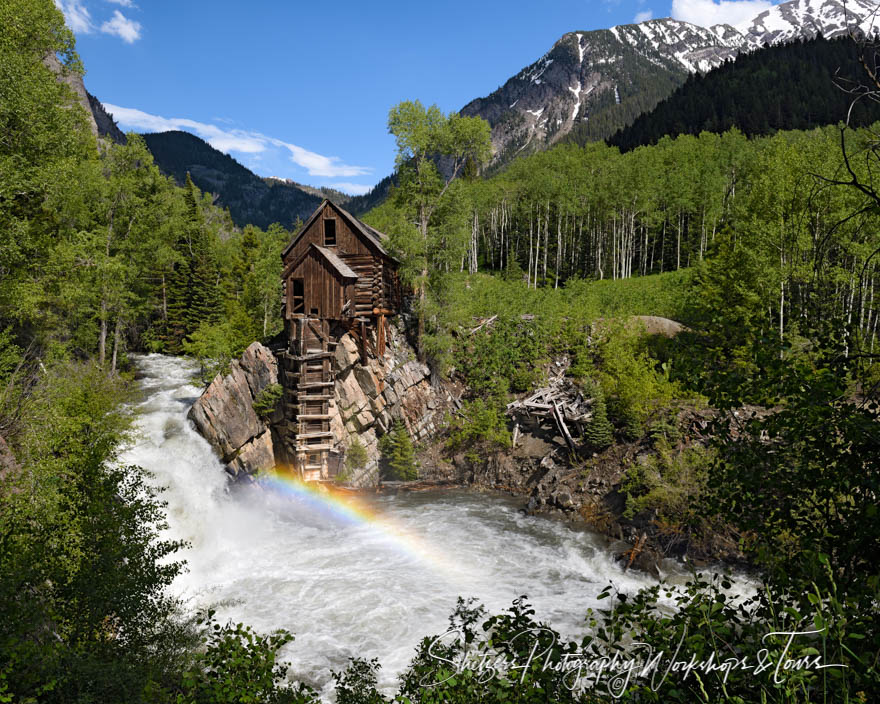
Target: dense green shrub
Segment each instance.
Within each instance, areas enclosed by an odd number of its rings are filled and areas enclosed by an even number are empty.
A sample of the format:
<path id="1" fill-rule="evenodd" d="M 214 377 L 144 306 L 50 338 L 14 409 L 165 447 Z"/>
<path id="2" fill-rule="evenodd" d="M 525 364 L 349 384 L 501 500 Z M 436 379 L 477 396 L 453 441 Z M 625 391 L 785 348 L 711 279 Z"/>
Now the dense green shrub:
<path id="1" fill-rule="evenodd" d="M 511 436 L 507 426 L 504 399 L 496 394 L 485 398 L 478 398 L 464 402 L 457 414 L 448 418 L 449 434 L 449 445 L 452 450 L 468 449 L 473 453 L 476 447 L 489 451 L 507 448 L 511 443 Z"/>
<path id="2" fill-rule="evenodd" d="M 592 408 L 592 417 L 590 421 L 586 426 L 584 430 L 584 440 L 590 448 L 597 450 L 601 450 L 606 448 L 614 442 L 613 427 L 607 416 L 606 406 L 603 395 L 599 394 L 594 397 Z"/>
<path id="3" fill-rule="evenodd" d="M 810 589 L 803 608 L 798 595 L 760 590 L 751 597 L 731 596 L 732 582 L 724 575 L 694 575 L 682 588 L 660 583 L 630 596 L 607 586 L 597 599 L 611 601 L 607 609 L 588 610 L 585 636 L 578 640 L 569 639 L 538 619 L 524 596 L 516 600 L 506 613 L 488 616 L 483 608 L 460 599 L 446 633 L 423 638 L 409 667 L 401 676 L 399 689 L 393 701 L 398 704 L 470 704 L 474 702 L 532 704 L 611 704 L 615 702 L 681 704 L 704 702 L 715 704 L 785 704 L 869 702 L 880 682 L 864 637 L 870 632 L 864 620 L 850 621 L 846 616 L 848 607 L 834 590 Z M 376 689 L 378 663 L 356 660 L 346 673 L 336 673 L 338 693 L 347 704 L 377 704 L 390 701 Z M 791 632 L 808 634 L 790 638 Z"/>
<path id="4" fill-rule="evenodd" d="M 253 405 L 253 409 L 259 417 L 265 420 L 269 418 L 274 412 L 280 399 L 283 397 L 283 387 L 279 384 L 275 383 L 269 385 L 260 392 L 254 400 Z"/>
<path id="5" fill-rule="evenodd" d="M 653 511 L 669 526 L 683 530 L 694 523 L 700 501 L 705 493 L 710 466 L 715 456 L 711 450 L 697 445 L 678 450 L 661 438 L 656 443 L 656 453 L 629 467 L 620 488 L 626 495 L 625 517 L 631 518 L 646 511 Z"/>
<path id="6" fill-rule="evenodd" d="M 201 650 L 197 652 L 190 669 L 184 673 L 181 689 L 176 698 L 176 704 L 317 704 L 319 700 L 313 689 L 301 684 L 295 687 L 287 681 L 288 664 L 278 663 L 277 652 L 294 638 L 286 631 L 280 630 L 268 635 L 260 635 L 241 623 L 221 625 L 214 620 L 214 611 L 209 611 L 203 617 L 204 630 L 201 639 Z"/>
<path id="7" fill-rule="evenodd" d="M 387 433 L 380 438 L 379 445 L 387 469 L 385 473 L 387 479 L 402 481 L 410 481 L 418 478 L 418 463 L 415 456 L 415 447 L 403 423 L 398 420 Z"/>
<path id="8" fill-rule="evenodd" d="M 645 423 L 651 414 L 663 409 L 682 393 L 678 388 L 658 366 L 658 362 L 649 355 L 642 336 L 638 330 L 631 329 L 619 323 L 603 324 L 596 347 L 598 374 L 600 384 L 607 397 L 608 409 L 611 416 L 629 439 L 636 439 L 644 435 Z"/>
<path id="9" fill-rule="evenodd" d="M 360 439 L 357 435 L 351 435 L 345 455 L 345 467 L 350 471 L 361 469 L 365 466 L 368 460 L 368 456 L 367 451 Z"/>

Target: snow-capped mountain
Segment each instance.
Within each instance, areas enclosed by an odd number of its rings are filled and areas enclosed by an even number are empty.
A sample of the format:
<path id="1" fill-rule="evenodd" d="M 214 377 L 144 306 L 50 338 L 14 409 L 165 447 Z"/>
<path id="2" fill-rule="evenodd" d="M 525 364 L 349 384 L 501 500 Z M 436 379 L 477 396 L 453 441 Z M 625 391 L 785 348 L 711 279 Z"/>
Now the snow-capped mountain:
<path id="1" fill-rule="evenodd" d="M 748 38 L 751 43 L 758 45 L 778 43 L 801 37 L 813 37 L 819 33 L 830 38 L 858 30 L 867 35 L 874 35 L 878 25 L 877 21 L 878 3 L 864 0 L 791 0 L 760 13 L 752 20 L 737 27 L 738 31 Z"/>
<path id="2" fill-rule="evenodd" d="M 789 0 L 736 27 L 722 23 L 706 28 L 669 18 L 564 35 L 544 56 L 512 77 L 491 95 L 472 101 L 461 110 L 463 115 L 487 118 L 492 128 L 496 164 L 504 163 L 520 153 L 544 148 L 576 128 L 595 140 L 607 137 L 666 97 L 692 73 L 708 71 L 741 52 L 801 37 L 814 37 L 818 32 L 829 38 L 855 30 L 874 35 L 879 3 L 860 0 Z"/>

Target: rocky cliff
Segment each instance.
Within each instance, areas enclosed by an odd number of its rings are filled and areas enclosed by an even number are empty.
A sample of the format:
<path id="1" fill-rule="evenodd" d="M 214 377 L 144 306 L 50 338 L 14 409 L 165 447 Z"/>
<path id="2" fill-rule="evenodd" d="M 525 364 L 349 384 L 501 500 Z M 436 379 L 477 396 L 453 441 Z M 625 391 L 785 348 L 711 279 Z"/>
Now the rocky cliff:
<path id="1" fill-rule="evenodd" d="M 337 452 L 343 456 L 356 437 L 366 450 L 367 460 L 361 467 L 348 467 L 341 478 L 349 485 L 359 487 L 375 486 L 379 480 L 379 438 L 400 419 L 415 442 L 427 442 L 442 425 L 444 415 L 454 402 L 450 393 L 441 386 L 432 384 L 429 367 L 419 361 L 400 330 L 392 326 L 383 358 L 370 356 L 365 364 L 361 363 L 357 345 L 351 335 L 345 334 L 339 340 L 332 363 L 335 378 L 334 397 L 330 407 L 331 425 Z M 253 343 L 239 360 L 233 362 L 229 374 L 216 377 L 189 411 L 189 417 L 200 434 L 208 440 L 234 478 L 248 478 L 283 461 L 284 431 L 279 413 L 269 413 L 262 417 L 254 410 L 254 404 L 267 388 L 278 383 L 278 364 L 271 351 L 260 343 Z"/>
<path id="2" fill-rule="evenodd" d="M 278 368 L 275 358 L 269 349 L 256 342 L 247 348 L 240 359 L 231 363 L 230 374 L 217 376 L 190 409 L 188 416 L 200 434 L 207 439 L 233 476 L 248 475 L 274 466 L 274 448 L 270 426 L 271 418 L 258 417 L 253 404 L 269 386 L 278 383 Z"/>
<path id="3" fill-rule="evenodd" d="M 74 93 L 79 103 L 86 111 L 92 133 L 95 137 L 108 139 L 124 145 L 126 138 L 99 100 L 86 91 L 81 73 L 66 70 L 53 52 L 44 57 L 44 64 L 54 73 L 58 76 L 58 80 L 68 85 Z"/>
<path id="4" fill-rule="evenodd" d="M 418 443 L 426 443 L 443 425 L 444 416 L 454 402 L 450 393 L 440 384 L 432 384 L 430 368 L 416 359 L 414 350 L 410 347 L 401 331 L 392 326 L 384 357 L 380 359 L 371 356 L 366 365 L 360 364 L 357 346 L 350 335 L 344 335 L 336 349 L 333 365 L 336 376 L 335 399 L 331 407 L 331 430 L 344 449 L 356 436 L 365 447 L 369 459 L 364 467 L 353 470 L 347 481 L 354 486 L 369 486 L 378 483 L 380 453 L 377 440 L 398 420 L 402 421 L 413 440 Z"/>

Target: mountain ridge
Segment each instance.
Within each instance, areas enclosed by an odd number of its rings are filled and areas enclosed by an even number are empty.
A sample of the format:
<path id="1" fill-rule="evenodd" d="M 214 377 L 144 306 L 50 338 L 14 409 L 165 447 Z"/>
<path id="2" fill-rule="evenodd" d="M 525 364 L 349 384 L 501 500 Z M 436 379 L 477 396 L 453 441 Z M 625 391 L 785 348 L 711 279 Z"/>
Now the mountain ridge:
<path id="1" fill-rule="evenodd" d="M 517 155 L 547 148 L 578 127 L 590 140 L 606 139 L 664 100 L 693 73 L 705 73 L 744 52 L 798 38 L 834 37 L 856 30 L 867 36 L 875 34 L 876 5 L 863 0 L 790 0 L 762 12 L 737 27 L 720 23 L 707 28 L 672 18 L 655 19 L 603 29 L 565 33 L 541 58 L 527 66 L 487 96 L 470 101 L 460 111 L 462 115 L 483 117 L 490 123 L 495 154 L 490 169 L 499 169 Z"/>

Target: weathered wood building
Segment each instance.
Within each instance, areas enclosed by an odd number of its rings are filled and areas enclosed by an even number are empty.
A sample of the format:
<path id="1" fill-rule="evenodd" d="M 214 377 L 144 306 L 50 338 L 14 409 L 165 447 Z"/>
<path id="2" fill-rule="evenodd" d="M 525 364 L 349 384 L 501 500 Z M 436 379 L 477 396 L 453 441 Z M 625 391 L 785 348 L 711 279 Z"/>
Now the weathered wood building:
<path id="1" fill-rule="evenodd" d="M 357 338 L 362 358 L 366 359 L 372 339 L 378 357 L 384 354 L 387 318 L 400 310 L 401 296 L 397 262 L 384 247 L 387 237 L 328 200 L 323 200 L 282 254 L 285 319 L 288 347 L 281 359 L 285 422 L 288 431 L 285 445 L 289 461 L 305 481 L 330 479 L 336 472 L 342 456 L 337 438 L 330 429 L 330 406 L 334 384 L 330 358 L 340 335 L 350 332 Z"/>

